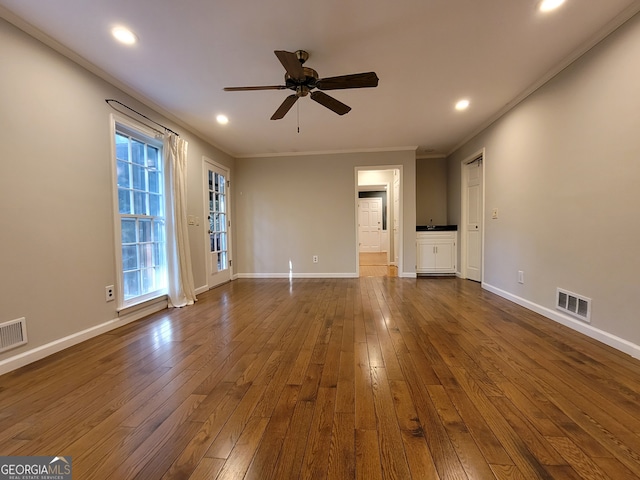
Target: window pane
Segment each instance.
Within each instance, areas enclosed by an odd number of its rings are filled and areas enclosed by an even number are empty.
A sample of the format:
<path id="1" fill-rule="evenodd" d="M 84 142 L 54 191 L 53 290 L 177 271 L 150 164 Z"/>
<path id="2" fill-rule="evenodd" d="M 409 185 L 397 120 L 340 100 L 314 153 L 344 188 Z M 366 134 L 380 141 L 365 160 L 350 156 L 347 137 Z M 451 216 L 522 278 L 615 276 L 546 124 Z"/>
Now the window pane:
<path id="1" fill-rule="evenodd" d="M 150 267 L 154 266 L 153 265 L 153 244 L 149 243 L 149 244 L 140 245 L 140 268 Z"/>
<path id="2" fill-rule="evenodd" d="M 147 167 L 151 170 L 159 170 L 158 157 L 158 149 L 152 146 L 148 145 L 147 148 Z"/>
<path id="3" fill-rule="evenodd" d="M 145 144 L 138 141 L 132 139 L 131 144 L 131 150 L 132 160 L 134 164 L 145 165 L 144 150 Z"/>
<path id="4" fill-rule="evenodd" d="M 165 232 L 164 227 L 165 229 L 164 221 L 158 219 L 153 222 L 154 235 L 153 240 L 156 242 L 164 242 L 165 238 Z"/>
<path id="5" fill-rule="evenodd" d="M 161 193 L 160 188 L 160 173 L 156 171 L 149 171 L 148 174 L 148 189 L 150 192 L 157 193 Z"/>
<path id="6" fill-rule="evenodd" d="M 161 199 L 160 195 L 149 194 L 149 215 L 154 216 L 162 216 L 163 212 L 162 210 Z"/>
<path id="7" fill-rule="evenodd" d="M 130 191 L 128 190 L 118 189 L 119 212 L 121 214 L 131 214 L 131 208 Z"/>
<path id="8" fill-rule="evenodd" d="M 151 292 L 155 290 L 154 281 L 154 269 L 145 269 L 141 271 L 142 283 L 142 294 Z"/>
<path id="9" fill-rule="evenodd" d="M 139 272 L 138 270 L 131 272 L 124 272 L 124 295 L 125 299 L 127 299 L 141 295 L 140 287 L 140 283 Z"/>
<path id="10" fill-rule="evenodd" d="M 165 256 L 164 254 L 165 244 L 161 242 L 162 243 L 154 243 L 153 246 L 154 251 L 153 252 L 153 265 L 156 267 L 162 267 L 165 263 Z"/>
<path id="11" fill-rule="evenodd" d="M 145 173 L 145 168 L 135 165 L 134 164 L 132 168 L 133 174 L 133 188 L 139 190 L 146 190 Z"/>
<path id="12" fill-rule="evenodd" d="M 121 160 L 125 160 L 125 161 L 129 160 L 129 138 L 120 134 L 116 134 L 116 158 Z"/>
<path id="13" fill-rule="evenodd" d="M 146 200 L 147 195 L 141 192 L 134 192 L 134 214 L 143 215 L 147 215 Z"/>
<path id="14" fill-rule="evenodd" d="M 209 190 L 212 191 L 213 189 L 213 173 L 210 169 L 208 172 L 208 176 Z"/>
<path id="15" fill-rule="evenodd" d="M 131 188 L 130 180 L 129 167 L 128 163 L 121 161 L 117 161 L 117 183 L 119 187 Z"/>
<path id="16" fill-rule="evenodd" d="M 134 270 L 138 268 L 137 249 L 136 245 L 128 245 L 122 247 L 122 254 L 123 270 L 125 271 L 130 270 Z"/>
<path id="17" fill-rule="evenodd" d="M 219 198 L 219 202 L 218 211 L 223 213 L 226 212 L 226 206 L 225 199 L 225 195 L 220 195 Z"/>
<path id="18" fill-rule="evenodd" d="M 151 229 L 151 220 L 139 219 L 139 233 L 138 242 L 152 242 Z"/>
<path id="19" fill-rule="evenodd" d="M 127 218 L 122 218 L 121 223 L 122 243 L 136 243 L 136 223 L 135 219 Z"/>

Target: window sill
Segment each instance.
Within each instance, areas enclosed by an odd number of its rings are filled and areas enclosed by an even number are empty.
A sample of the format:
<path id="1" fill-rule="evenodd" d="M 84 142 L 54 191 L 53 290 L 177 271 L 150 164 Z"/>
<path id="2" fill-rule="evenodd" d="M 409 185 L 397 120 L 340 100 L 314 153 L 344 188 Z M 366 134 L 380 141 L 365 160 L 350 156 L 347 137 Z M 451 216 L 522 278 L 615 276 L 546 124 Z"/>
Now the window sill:
<path id="1" fill-rule="evenodd" d="M 117 309 L 118 315 L 120 317 L 132 315 L 136 315 L 140 311 L 152 309 L 156 308 L 160 310 L 168 307 L 168 295 L 164 292 L 157 293 L 152 297 L 141 297 L 137 302 L 123 306 Z"/>

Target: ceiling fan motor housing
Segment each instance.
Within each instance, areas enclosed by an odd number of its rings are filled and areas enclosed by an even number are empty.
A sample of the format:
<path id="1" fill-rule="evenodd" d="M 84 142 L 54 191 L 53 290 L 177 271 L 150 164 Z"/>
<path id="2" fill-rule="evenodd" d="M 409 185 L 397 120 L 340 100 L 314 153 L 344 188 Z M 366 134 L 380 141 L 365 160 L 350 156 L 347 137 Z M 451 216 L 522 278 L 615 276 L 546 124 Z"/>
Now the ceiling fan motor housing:
<path id="1" fill-rule="evenodd" d="M 290 76 L 287 72 L 285 75 L 285 83 L 286 87 L 292 90 L 297 90 L 299 86 L 304 86 L 311 90 L 315 88 L 319 78 L 318 74 L 314 69 L 307 67 L 303 67 L 305 77 L 303 81 L 298 81 Z"/>

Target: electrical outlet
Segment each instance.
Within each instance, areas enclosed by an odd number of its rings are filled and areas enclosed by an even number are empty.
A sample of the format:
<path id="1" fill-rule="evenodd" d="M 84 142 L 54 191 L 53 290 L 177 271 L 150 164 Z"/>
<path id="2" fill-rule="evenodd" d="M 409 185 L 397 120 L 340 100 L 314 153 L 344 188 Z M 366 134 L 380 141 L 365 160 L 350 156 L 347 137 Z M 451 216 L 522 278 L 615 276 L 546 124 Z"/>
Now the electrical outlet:
<path id="1" fill-rule="evenodd" d="M 317 255 L 313 255 L 312 259 L 313 261 L 313 263 L 318 263 L 319 260 Z"/>
<path id="2" fill-rule="evenodd" d="M 105 292 L 106 302 L 109 302 L 115 300 L 115 292 L 113 284 L 105 287 Z"/>
<path id="3" fill-rule="evenodd" d="M 523 284 L 524 284 L 524 272 L 522 271 L 518 271 L 518 283 Z"/>

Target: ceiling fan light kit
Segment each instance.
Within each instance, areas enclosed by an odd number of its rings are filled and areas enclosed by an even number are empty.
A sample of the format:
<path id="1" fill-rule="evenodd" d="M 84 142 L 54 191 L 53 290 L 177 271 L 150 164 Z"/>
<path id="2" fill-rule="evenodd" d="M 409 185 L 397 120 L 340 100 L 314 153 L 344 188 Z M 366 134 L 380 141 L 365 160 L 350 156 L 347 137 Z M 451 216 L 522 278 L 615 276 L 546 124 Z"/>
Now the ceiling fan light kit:
<path id="1" fill-rule="evenodd" d="M 350 112 L 351 108 L 321 90 L 330 90 L 377 87 L 379 80 L 375 72 L 370 72 L 323 78 L 319 78 L 318 74 L 314 69 L 303 66 L 310 56 L 306 51 L 302 50 L 291 52 L 277 50 L 273 52 L 285 69 L 285 85 L 234 87 L 225 87 L 224 91 L 282 90 L 286 89 L 293 90 L 295 93 L 287 97 L 272 116 L 271 120 L 282 119 L 300 97 L 310 95 L 311 99 L 339 115 L 343 115 Z"/>

